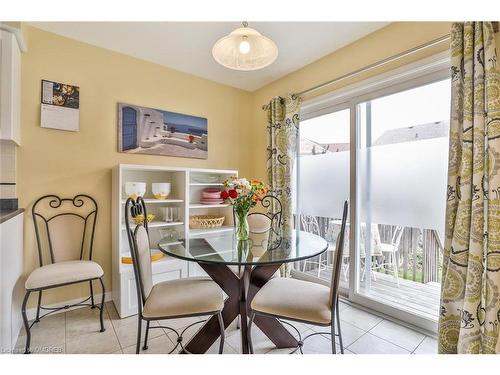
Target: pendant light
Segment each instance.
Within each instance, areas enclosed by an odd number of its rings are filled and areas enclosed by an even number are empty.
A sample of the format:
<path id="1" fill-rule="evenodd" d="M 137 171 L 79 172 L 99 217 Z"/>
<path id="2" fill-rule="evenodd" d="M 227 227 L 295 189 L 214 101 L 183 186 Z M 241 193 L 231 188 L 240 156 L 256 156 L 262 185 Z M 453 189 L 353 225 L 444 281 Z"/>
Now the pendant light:
<path id="1" fill-rule="evenodd" d="M 278 49 L 275 43 L 270 39 L 262 35 L 254 29 L 248 27 L 248 23 L 243 21 L 243 27 L 236 29 L 228 35 L 218 40 L 215 44 L 212 50 L 212 54 L 215 60 L 220 64 L 230 69 L 244 71 L 249 71 L 261 69 L 273 63 L 276 59 L 278 55 Z"/>

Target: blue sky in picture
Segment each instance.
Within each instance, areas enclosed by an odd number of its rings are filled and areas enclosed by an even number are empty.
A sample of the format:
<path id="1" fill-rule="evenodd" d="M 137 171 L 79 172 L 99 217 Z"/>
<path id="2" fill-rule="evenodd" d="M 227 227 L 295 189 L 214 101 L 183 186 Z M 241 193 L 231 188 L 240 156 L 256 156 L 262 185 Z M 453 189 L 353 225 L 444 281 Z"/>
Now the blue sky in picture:
<path id="1" fill-rule="evenodd" d="M 190 133 L 189 132 L 199 134 L 197 135 L 207 134 L 207 119 L 205 118 L 166 111 L 161 111 L 163 114 L 164 122 L 168 127 L 175 126 L 176 130 L 180 132 Z"/>

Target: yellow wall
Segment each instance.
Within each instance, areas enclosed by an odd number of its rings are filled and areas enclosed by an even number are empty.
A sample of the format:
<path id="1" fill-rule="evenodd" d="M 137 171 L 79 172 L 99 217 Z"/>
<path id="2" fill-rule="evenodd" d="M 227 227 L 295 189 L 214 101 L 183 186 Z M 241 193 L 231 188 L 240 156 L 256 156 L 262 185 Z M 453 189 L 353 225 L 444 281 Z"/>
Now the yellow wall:
<path id="1" fill-rule="evenodd" d="M 166 165 L 196 167 L 239 169 L 241 164 L 241 135 L 238 130 L 249 125 L 250 93 L 186 74 L 154 64 L 69 39 L 24 25 L 23 29 L 28 45 L 28 52 L 22 56 L 22 144 L 18 151 L 18 194 L 21 206 L 29 209 L 36 198 L 47 193 L 66 195 L 85 192 L 95 197 L 99 205 L 99 215 L 94 248 L 95 260 L 104 267 L 106 287 L 111 291 L 111 168 L 119 163 Z M 117 102 L 123 102 L 201 116 L 208 118 L 209 136 L 209 158 L 205 160 L 143 155 L 130 155 L 117 152 Z M 42 78 L 80 86 L 80 132 L 69 132 L 40 128 L 40 92 Z M 27 274 L 37 265 L 36 248 L 32 221 L 29 214 L 25 217 L 25 269 Z M 89 292 L 87 286 L 74 286 L 52 293 L 45 293 L 47 303 L 71 299 Z"/>

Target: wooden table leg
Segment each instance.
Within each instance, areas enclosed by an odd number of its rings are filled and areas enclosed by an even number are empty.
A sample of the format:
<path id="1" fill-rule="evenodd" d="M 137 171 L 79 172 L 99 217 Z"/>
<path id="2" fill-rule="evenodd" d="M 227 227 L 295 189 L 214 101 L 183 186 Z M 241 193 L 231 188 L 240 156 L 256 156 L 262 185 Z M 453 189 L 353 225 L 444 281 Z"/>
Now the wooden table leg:
<path id="1" fill-rule="evenodd" d="M 248 329 L 247 299 L 249 283 L 251 272 L 251 266 L 246 266 L 243 270 L 243 274 L 241 274 L 240 278 L 239 289 L 240 287 L 239 296 L 239 302 L 240 324 L 240 337 L 241 349 L 243 354 L 249 354 L 248 333 L 247 335 Z"/>
<path id="2" fill-rule="evenodd" d="M 204 270 L 224 291 L 228 295 L 222 313 L 225 329 L 229 326 L 239 314 L 241 318 L 241 324 L 240 328 L 242 353 L 249 354 L 247 335 L 247 319 L 251 302 L 257 292 L 274 274 L 282 264 L 265 265 L 252 267 L 246 266 L 241 277 L 236 276 L 225 264 L 198 263 Z M 278 348 L 297 347 L 297 341 L 294 337 L 277 319 L 261 316 L 256 316 L 254 322 Z M 205 353 L 220 336 L 218 321 L 216 317 L 211 317 L 189 342 L 186 346 L 186 350 L 192 353 Z"/>
<path id="3" fill-rule="evenodd" d="M 222 311 L 222 315 L 225 329 L 229 326 L 240 313 L 240 280 L 225 264 L 219 264 L 199 263 L 206 273 L 221 287 L 228 297 L 225 301 L 224 307 Z M 213 316 L 205 323 L 197 333 L 193 336 L 185 347 L 190 353 L 205 353 L 220 336 L 220 330 L 217 317 Z"/>

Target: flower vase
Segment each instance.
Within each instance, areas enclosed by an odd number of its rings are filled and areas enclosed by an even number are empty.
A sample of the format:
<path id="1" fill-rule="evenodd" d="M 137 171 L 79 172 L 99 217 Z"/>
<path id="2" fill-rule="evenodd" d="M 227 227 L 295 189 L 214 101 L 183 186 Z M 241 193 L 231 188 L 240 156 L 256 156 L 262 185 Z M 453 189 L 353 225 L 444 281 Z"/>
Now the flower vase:
<path id="1" fill-rule="evenodd" d="M 239 241 L 247 241 L 249 237 L 248 211 L 249 210 L 235 210 L 236 226 L 235 231 L 236 229 L 236 239 Z"/>

